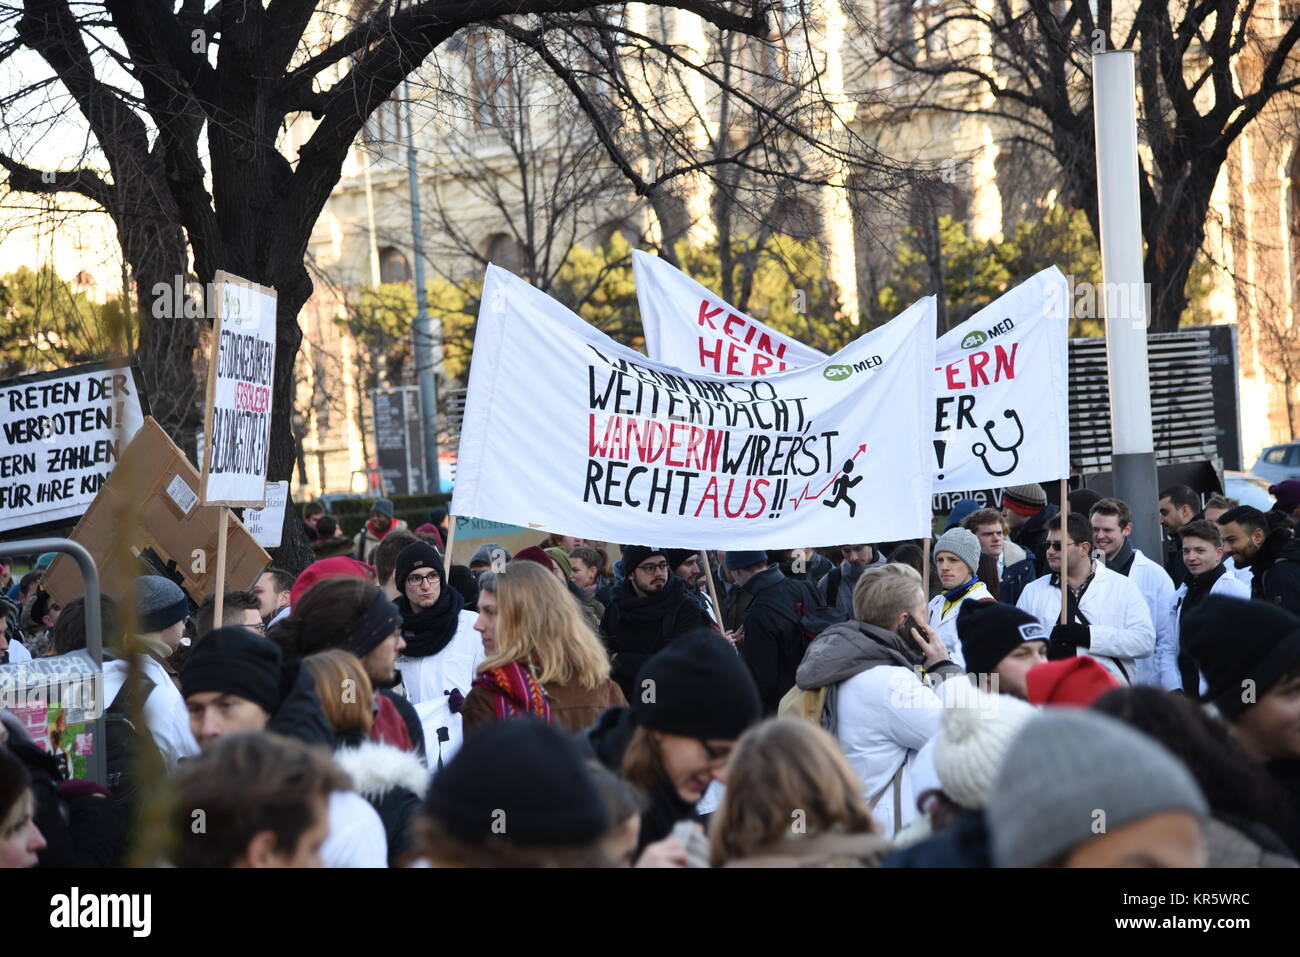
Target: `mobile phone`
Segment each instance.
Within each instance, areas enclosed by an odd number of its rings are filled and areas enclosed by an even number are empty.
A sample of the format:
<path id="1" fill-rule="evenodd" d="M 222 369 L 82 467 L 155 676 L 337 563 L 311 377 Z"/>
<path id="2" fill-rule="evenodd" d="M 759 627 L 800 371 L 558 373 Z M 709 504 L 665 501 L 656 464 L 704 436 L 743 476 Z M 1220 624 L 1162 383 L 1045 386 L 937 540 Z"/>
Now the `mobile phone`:
<path id="1" fill-rule="evenodd" d="M 905 641 L 910 641 L 915 642 L 916 640 L 912 633 L 914 628 L 920 634 L 924 635 L 924 632 L 919 624 L 913 616 L 907 614 L 904 619 L 897 632 Z"/>

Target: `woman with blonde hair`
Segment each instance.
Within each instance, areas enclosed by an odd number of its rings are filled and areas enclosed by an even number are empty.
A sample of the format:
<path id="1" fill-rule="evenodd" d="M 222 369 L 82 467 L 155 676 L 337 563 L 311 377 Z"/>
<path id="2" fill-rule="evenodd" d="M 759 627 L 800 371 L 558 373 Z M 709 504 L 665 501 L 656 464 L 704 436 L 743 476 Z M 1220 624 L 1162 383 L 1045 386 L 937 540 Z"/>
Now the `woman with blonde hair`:
<path id="1" fill-rule="evenodd" d="M 410 848 L 413 840 L 412 825 L 428 786 L 429 773 L 417 754 L 372 739 L 371 733 L 374 717 L 374 697 L 371 683 L 364 664 L 353 654 L 333 648 L 303 658 L 303 666 L 311 676 L 324 713 L 334 731 L 335 762 L 352 780 L 354 790 L 375 809 L 384 827 L 389 865 L 393 867 Z"/>
<path id="2" fill-rule="evenodd" d="M 463 717 L 466 732 L 492 722 L 531 716 L 573 732 L 591 725 L 604 709 L 626 705 L 622 692 L 610 678 L 610 665 L 602 644 L 584 618 L 579 606 L 557 578 L 537 563 L 513 561 L 500 574 L 486 573 L 480 578 L 479 617 L 475 626 L 482 637 L 485 657 L 464 704 Z"/>
<path id="3" fill-rule="evenodd" d="M 775 718 L 754 726 L 739 739 L 728 766 L 728 787 L 711 830 L 711 859 L 713 866 L 770 867 L 875 867 L 892 847 L 882 836 L 863 798 L 862 785 L 844 757 L 835 738 L 813 723 L 794 718 Z"/>

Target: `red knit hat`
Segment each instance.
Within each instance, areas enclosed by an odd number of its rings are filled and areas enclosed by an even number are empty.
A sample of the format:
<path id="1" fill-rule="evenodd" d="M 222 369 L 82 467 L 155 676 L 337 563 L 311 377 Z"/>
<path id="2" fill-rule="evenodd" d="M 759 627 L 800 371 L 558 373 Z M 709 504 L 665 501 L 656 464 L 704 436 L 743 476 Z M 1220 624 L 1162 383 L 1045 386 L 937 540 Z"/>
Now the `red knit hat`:
<path id="1" fill-rule="evenodd" d="M 315 561 L 300 573 L 292 586 L 290 602 L 291 608 L 315 584 L 326 579 L 353 577 L 371 581 L 375 581 L 375 569 L 371 566 L 346 556 L 336 556 Z"/>
<path id="2" fill-rule="evenodd" d="M 1046 505 L 1046 495 L 1040 484 L 1029 484 L 1009 487 L 1004 490 L 1001 502 L 1004 507 L 1020 515 L 1027 516 L 1032 516 L 1042 511 Z"/>
<path id="3" fill-rule="evenodd" d="M 1064 705 L 1086 707 L 1108 692 L 1121 686 L 1115 677 L 1091 656 L 1082 655 L 1037 665 L 1027 673 L 1026 680 L 1029 702 L 1035 705 Z"/>
<path id="4" fill-rule="evenodd" d="M 525 561 L 537 563 L 552 572 L 557 571 L 557 565 L 541 546 L 530 546 L 515 554 L 514 561 Z"/>

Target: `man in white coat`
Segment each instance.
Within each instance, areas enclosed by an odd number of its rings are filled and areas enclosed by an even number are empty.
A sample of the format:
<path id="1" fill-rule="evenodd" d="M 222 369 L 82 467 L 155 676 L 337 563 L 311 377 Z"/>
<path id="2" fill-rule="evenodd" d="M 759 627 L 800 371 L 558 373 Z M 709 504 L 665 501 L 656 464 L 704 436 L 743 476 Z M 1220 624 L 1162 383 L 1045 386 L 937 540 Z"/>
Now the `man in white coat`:
<path id="1" fill-rule="evenodd" d="M 1133 548 L 1129 540 L 1132 531 L 1131 510 L 1127 503 L 1115 498 L 1103 498 L 1094 505 L 1090 514 L 1093 538 L 1097 552 L 1103 555 L 1107 569 L 1126 576 L 1136 585 L 1146 603 L 1156 631 L 1156 643 L 1153 655 L 1138 662 L 1136 683 L 1168 688 L 1177 681 L 1176 667 L 1178 639 L 1170 618 L 1175 589 L 1173 580 L 1161 564 L 1145 556 L 1140 550 Z"/>
<path id="2" fill-rule="evenodd" d="M 962 605 L 969 601 L 995 601 L 986 586 L 976 577 L 981 551 L 979 538 L 970 529 L 955 527 L 945 532 L 936 542 L 933 553 L 934 567 L 943 592 L 931 599 L 928 608 L 929 625 L 941 638 L 951 660 L 964 669 L 965 663 L 961 642 L 958 635 L 957 620 Z"/>
<path id="3" fill-rule="evenodd" d="M 429 543 L 417 542 L 404 548 L 397 557 L 394 581 L 403 592 L 395 602 L 402 615 L 405 647 L 395 662 L 409 697 L 422 723 L 429 769 L 436 773 L 442 763 L 450 760 L 462 741 L 461 704 L 469 692 L 479 664 L 485 656 L 482 641 L 475 627 L 477 613 L 464 607 L 460 593 L 446 584 L 442 556 Z"/>
<path id="4" fill-rule="evenodd" d="M 1174 604 L 1170 614 L 1172 631 L 1177 639 L 1181 637 L 1181 619 L 1185 612 L 1198 606 L 1205 597 L 1212 594 L 1249 600 L 1251 587 L 1235 577 L 1223 562 L 1225 551 L 1218 525 L 1205 519 L 1186 523 L 1180 530 L 1182 557 L 1191 577 L 1176 590 Z M 1181 690 L 1192 695 L 1203 693 L 1206 685 L 1190 655 L 1184 653 L 1179 640 L 1174 646 L 1173 680 L 1163 686 L 1168 690 Z M 1162 674 L 1170 670 L 1170 663 L 1162 663 Z"/>
<path id="5" fill-rule="evenodd" d="M 1061 610 L 1060 572 L 1062 557 L 1062 534 L 1058 521 L 1048 529 L 1047 558 L 1051 572 L 1028 585 L 1016 605 L 1034 616 L 1050 631 L 1048 660 L 1057 660 L 1082 653 L 1092 656 L 1126 686 L 1135 682 L 1138 661 L 1154 654 L 1155 632 L 1148 607 L 1136 585 L 1128 578 L 1092 561 L 1091 525 L 1086 517 L 1071 512 L 1066 521 L 1065 555 L 1069 600 L 1067 624 L 1058 624 Z"/>
<path id="6" fill-rule="evenodd" d="M 155 744 L 170 770 L 180 759 L 198 754 L 199 747 L 192 733 L 187 707 L 166 661 L 179 647 L 189 609 L 186 594 L 174 581 L 158 576 L 141 576 L 134 583 L 137 629 L 136 645 L 145 651 L 137 657 L 138 663 L 149 683 L 143 706 L 144 721 Z M 104 700 L 110 712 L 127 678 L 129 662 L 123 657 L 108 658 L 116 652 L 109 650 L 104 663 Z"/>

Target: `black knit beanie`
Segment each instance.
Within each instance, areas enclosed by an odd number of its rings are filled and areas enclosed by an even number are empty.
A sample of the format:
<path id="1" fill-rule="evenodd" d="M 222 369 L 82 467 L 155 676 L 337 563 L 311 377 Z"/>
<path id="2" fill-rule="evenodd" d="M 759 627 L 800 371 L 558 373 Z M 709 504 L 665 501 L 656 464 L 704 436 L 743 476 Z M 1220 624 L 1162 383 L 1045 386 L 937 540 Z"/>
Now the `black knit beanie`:
<path id="1" fill-rule="evenodd" d="M 194 693 L 215 692 L 235 695 L 258 704 L 269 714 L 274 714 L 280 706 L 281 650 L 273 642 L 242 627 L 228 626 L 211 631 L 192 648 L 180 672 L 181 694 L 187 698 Z"/>
<path id="2" fill-rule="evenodd" d="M 596 841 L 608 830 L 608 814 L 573 740 L 548 725 L 528 718 L 490 724 L 466 738 L 453 760 L 433 778 L 425 802 L 425 812 L 452 837 L 469 844 L 479 845 L 495 840 L 523 846 L 574 846 Z"/>
<path id="3" fill-rule="evenodd" d="M 1209 687 L 1203 700 L 1214 704 L 1226 720 L 1233 721 L 1250 705 L 1258 702 L 1284 675 L 1300 667 L 1300 618 L 1283 609 L 1262 601 L 1209 595 L 1181 619 L 1180 645 L 1192 658 L 1204 674 Z"/>
<path id="4" fill-rule="evenodd" d="M 406 578 L 414 571 L 420 569 L 433 569 L 437 574 L 441 585 L 446 585 L 446 577 L 442 557 L 433 546 L 425 542 L 416 542 L 405 547 L 399 554 L 396 561 L 394 582 L 400 593 L 405 593 Z"/>
<path id="5" fill-rule="evenodd" d="M 631 704 L 634 719 L 638 725 L 665 733 L 700 739 L 734 740 L 761 717 L 761 702 L 751 673 L 728 642 L 712 631 L 700 628 L 680 638 L 645 662 L 636 679 Z"/>
<path id="6" fill-rule="evenodd" d="M 957 632 L 968 672 L 972 674 L 992 674 L 1002 660 L 1024 642 L 1037 640 L 1047 642 L 1050 636 L 1037 618 L 1012 605 L 990 601 L 967 601 L 961 604 L 956 623 Z"/>
<path id="7" fill-rule="evenodd" d="M 623 571 L 625 578 L 631 578 L 633 573 L 640 564 L 655 555 L 663 555 L 667 561 L 667 550 L 658 547 L 641 545 L 629 545 L 623 548 L 621 558 Z"/>

